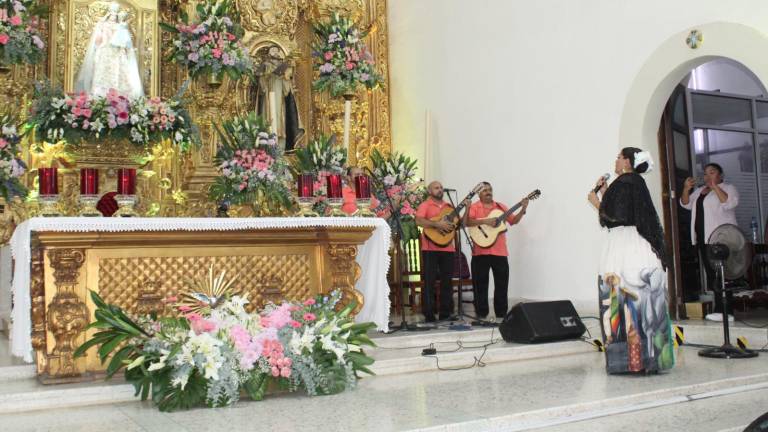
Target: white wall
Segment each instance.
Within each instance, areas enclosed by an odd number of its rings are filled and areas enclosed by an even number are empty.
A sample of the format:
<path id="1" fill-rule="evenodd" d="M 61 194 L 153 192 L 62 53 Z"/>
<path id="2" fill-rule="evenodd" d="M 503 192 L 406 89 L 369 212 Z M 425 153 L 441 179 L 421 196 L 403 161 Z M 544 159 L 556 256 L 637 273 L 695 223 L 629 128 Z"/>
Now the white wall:
<path id="1" fill-rule="evenodd" d="M 614 157 L 623 145 L 643 146 L 657 154 L 656 131 L 663 106 L 672 89 L 694 67 L 718 56 L 733 57 L 754 71 L 764 82 L 768 82 L 768 44 L 761 32 L 768 29 L 768 1 L 677 0 L 389 0 L 393 137 L 395 149 L 425 159 L 425 110 L 431 111 L 430 176 L 464 192 L 483 179 L 494 184 L 498 201 L 513 203 L 536 187 L 543 191 L 542 199 L 532 203 L 522 224 L 511 229 L 508 238 L 511 255 L 510 296 L 538 299 L 571 299 L 581 308 L 596 308 L 596 267 L 601 248 L 602 235 L 595 212 L 586 201 L 587 192 L 598 176 L 612 169 Z M 693 51 L 685 45 L 685 36 L 694 28 L 704 32 L 703 47 Z M 658 207 L 661 201 L 658 170 L 647 178 Z"/>

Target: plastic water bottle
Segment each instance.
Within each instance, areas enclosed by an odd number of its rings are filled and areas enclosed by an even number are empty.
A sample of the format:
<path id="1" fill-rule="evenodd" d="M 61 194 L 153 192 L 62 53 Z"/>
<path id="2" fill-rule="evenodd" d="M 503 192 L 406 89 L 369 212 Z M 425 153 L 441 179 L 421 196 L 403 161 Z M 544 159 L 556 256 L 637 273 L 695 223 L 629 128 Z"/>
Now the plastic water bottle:
<path id="1" fill-rule="evenodd" d="M 756 218 L 753 216 L 751 221 L 750 228 L 751 228 L 752 240 L 753 244 L 758 244 L 758 226 Z"/>

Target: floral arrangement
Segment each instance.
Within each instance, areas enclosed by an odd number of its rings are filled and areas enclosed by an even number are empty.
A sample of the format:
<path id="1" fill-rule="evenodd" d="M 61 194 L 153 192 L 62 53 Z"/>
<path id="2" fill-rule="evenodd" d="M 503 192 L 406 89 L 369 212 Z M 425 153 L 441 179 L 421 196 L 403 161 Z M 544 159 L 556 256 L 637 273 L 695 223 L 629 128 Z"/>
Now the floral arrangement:
<path id="1" fill-rule="evenodd" d="M 314 90 L 328 91 L 335 97 L 346 94 L 355 93 L 361 86 L 372 90 L 383 83 L 383 78 L 376 70 L 373 57 L 362 40 L 367 34 L 357 29 L 353 22 L 347 18 L 334 14 L 330 22 L 318 24 L 313 28 L 318 40 L 313 47 L 314 62 L 319 75 L 313 84 Z"/>
<path id="2" fill-rule="evenodd" d="M 35 0 L 0 0 L 0 65 L 23 64 L 35 64 L 45 57 L 45 44 L 41 37 L 38 29 L 40 17 L 45 15 L 47 11 L 45 7 L 38 5 Z"/>
<path id="3" fill-rule="evenodd" d="M 83 140 L 104 138 L 109 137 L 128 140 L 139 147 L 169 139 L 184 152 L 191 146 L 200 144 L 198 131 L 193 124 L 190 116 L 180 98 L 183 87 L 175 98 L 165 100 L 155 97 L 130 99 L 118 94 L 116 90 L 110 90 L 105 97 L 92 97 L 85 93 L 75 94 L 65 94 L 61 89 L 52 87 L 45 83 L 39 83 L 36 87 L 30 122 L 38 133 L 38 140 L 52 142 L 64 140 L 71 144 L 77 144 Z"/>
<path id="4" fill-rule="evenodd" d="M 161 23 L 161 28 L 176 35 L 171 49 L 170 60 L 185 66 L 193 78 L 205 73 L 215 75 L 226 73 L 230 78 L 235 80 L 252 73 L 253 65 L 250 57 L 241 42 L 244 30 L 239 23 L 239 18 L 231 1 L 227 0 L 205 1 L 195 7 L 199 19 L 191 24 L 188 17 L 185 13 L 181 13 L 181 22 L 176 24 Z"/>
<path id="5" fill-rule="evenodd" d="M 19 143 L 21 139 L 17 125 L 18 123 L 15 118 L 7 114 L 0 116 L 0 194 L 8 203 L 14 195 L 25 199 L 28 192 L 25 186 L 21 183 L 19 179 L 26 171 L 26 165 L 19 157 Z"/>
<path id="6" fill-rule="evenodd" d="M 209 197 L 218 202 L 228 202 L 239 205 L 260 203 L 264 202 L 276 204 L 286 208 L 291 207 L 291 195 L 288 185 L 292 179 L 288 166 L 278 145 L 277 135 L 268 131 L 268 123 L 254 112 L 245 115 L 237 117 L 223 123 L 222 129 L 217 128 L 221 143 L 215 157 L 220 174 L 211 186 Z"/>
<path id="7" fill-rule="evenodd" d="M 205 404 L 210 407 L 228 406 L 237 402 L 243 392 L 254 400 L 262 400 L 271 383 L 289 391 L 303 389 L 311 396 L 337 393 L 355 387 L 358 372 L 372 374 L 368 367 L 374 360 L 363 353 L 361 346 L 375 346 L 365 333 L 376 326 L 372 323 L 354 323 L 350 316 L 354 303 L 336 311 L 340 298 L 339 292 L 317 296 L 302 303 L 269 304 L 259 312 L 248 313 L 248 295 L 223 295 L 215 299 L 201 293 L 185 294 L 199 306 L 195 309 L 187 304 L 176 304 L 181 316 L 161 318 L 150 316 L 134 319 L 116 306 L 107 304 L 94 292 L 90 293 L 96 307 L 96 321 L 89 326 L 99 330 L 75 351 L 75 356 L 82 356 L 90 347 L 98 346 L 98 354 L 103 364 L 111 357 L 106 369 L 108 378 L 124 368 L 125 380 L 134 385 L 136 392 L 144 401 L 150 397 L 161 411 L 187 409 Z M 171 296 L 166 302 L 173 303 L 179 299 Z M 222 282 L 223 274 L 215 280 Z"/>
<path id="8" fill-rule="evenodd" d="M 322 135 L 311 141 L 304 147 L 300 147 L 295 150 L 296 161 L 293 168 L 298 172 L 315 173 L 325 172 L 341 174 L 345 173 L 347 153 L 346 150 L 335 144 L 335 135 L 327 136 Z"/>
<path id="9" fill-rule="evenodd" d="M 389 205 L 387 198 L 391 201 L 395 211 L 399 212 L 404 234 L 403 242 L 419 236 L 419 232 L 415 222 L 415 214 L 417 207 L 427 198 L 427 191 L 422 181 L 416 178 L 417 161 L 402 154 L 395 152 L 386 157 L 375 148 L 370 154 L 374 175 L 381 180 L 383 184 L 377 186 L 373 191 L 380 204 L 374 211 L 378 216 L 386 219 L 394 232 L 396 232 L 396 223 L 391 214 L 392 210 Z"/>

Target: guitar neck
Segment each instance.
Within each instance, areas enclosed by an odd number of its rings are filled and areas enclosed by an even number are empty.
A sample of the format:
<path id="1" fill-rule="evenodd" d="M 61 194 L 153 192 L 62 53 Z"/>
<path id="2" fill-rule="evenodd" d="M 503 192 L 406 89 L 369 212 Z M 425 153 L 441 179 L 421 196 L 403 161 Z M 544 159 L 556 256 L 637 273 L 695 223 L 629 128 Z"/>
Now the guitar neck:
<path id="1" fill-rule="evenodd" d="M 522 202 L 519 202 L 510 208 L 500 216 L 497 219 L 497 224 L 504 222 L 511 214 L 522 206 Z"/>

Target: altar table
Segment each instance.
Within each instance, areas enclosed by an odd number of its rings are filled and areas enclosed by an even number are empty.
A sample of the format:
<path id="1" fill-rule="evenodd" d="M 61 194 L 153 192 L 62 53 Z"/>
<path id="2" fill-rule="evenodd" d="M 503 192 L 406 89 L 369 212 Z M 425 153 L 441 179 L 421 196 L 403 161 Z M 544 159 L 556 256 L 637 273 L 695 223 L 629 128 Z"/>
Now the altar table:
<path id="1" fill-rule="evenodd" d="M 303 300 L 316 294 L 342 290 L 344 303 L 354 300 L 359 304 L 356 317 L 357 322 L 374 321 L 381 332 L 389 329 L 389 289 L 386 276 L 389 265 L 390 227 L 381 218 L 103 218 L 64 217 L 30 219 L 18 226 L 10 240 L 14 261 L 11 352 L 29 363 L 36 359 L 38 375 L 43 382 L 77 381 L 90 372 L 104 370 L 92 352 L 83 359 L 72 359 L 72 352 L 94 331 L 85 329 L 95 310 L 87 291 L 95 290 L 107 301 L 135 314 L 164 311 L 163 299 L 186 290 L 186 281 L 206 274 L 212 264 L 216 273 L 226 270 L 229 277 L 238 276 L 237 288 L 247 293 L 255 307 L 270 301 Z"/>

